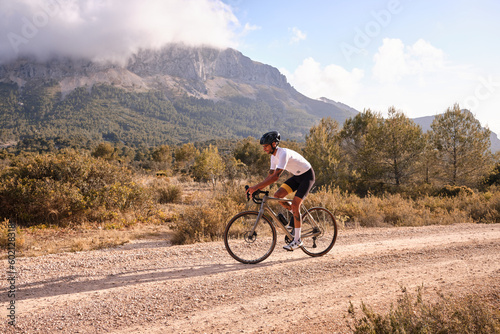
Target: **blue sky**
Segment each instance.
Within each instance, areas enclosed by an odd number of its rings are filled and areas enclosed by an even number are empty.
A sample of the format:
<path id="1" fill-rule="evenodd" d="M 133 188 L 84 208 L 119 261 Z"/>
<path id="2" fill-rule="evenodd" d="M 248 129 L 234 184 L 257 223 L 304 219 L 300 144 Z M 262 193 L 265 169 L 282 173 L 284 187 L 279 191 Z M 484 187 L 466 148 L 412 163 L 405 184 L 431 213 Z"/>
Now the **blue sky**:
<path id="1" fill-rule="evenodd" d="M 367 108 L 385 113 L 390 106 L 394 106 L 410 117 L 416 117 L 440 114 L 457 102 L 463 108 L 469 108 L 483 124 L 500 134 L 500 35 L 500 2 L 491 0 L 467 1 L 429 0 L 361 1 L 321 0 L 299 1 L 227 0 L 228 4 L 239 22 L 241 33 L 238 37 L 237 49 L 254 60 L 274 66 L 281 70 L 296 89 L 312 98 L 325 97 L 345 103 L 361 111 Z"/>
<path id="2" fill-rule="evenodd" d="M 167 43 L 182 42 L 191 45 L 207 45 L 219 47 L 233 47 L 252 59 L 278 68 L 298 91 L 312 98 L 326 97 L 346 104 L 360 111 L 367 108 L 384 113 L 393 106 L 412 118 L 440 114 L 458 102 L 460 107 L 470 109 L 483 124 L 500 135 L 500 41 L 500 1 L 496 0 L 352 0 L 66 0 L 0 0 L 0 64 L 24 55 L 33 55 L 42 60 L 57 55 L 88 58 L 99 61 L 125 61 L 132 54 L 143 48 L 159 48 Z"/>

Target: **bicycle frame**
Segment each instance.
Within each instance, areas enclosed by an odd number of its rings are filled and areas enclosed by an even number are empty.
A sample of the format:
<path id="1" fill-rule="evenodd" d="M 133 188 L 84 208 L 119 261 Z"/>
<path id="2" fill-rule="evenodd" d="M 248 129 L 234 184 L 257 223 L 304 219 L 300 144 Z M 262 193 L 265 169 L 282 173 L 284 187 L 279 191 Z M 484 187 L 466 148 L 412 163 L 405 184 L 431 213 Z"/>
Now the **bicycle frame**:
<path id="1" fill-rule="evenodd" d="M 260 204 L 259 212 L 254 225 L 251 231 L 251 235 L 254 233 L 258 223 L 262 217 L 266 212 L 270 213 L 271 219 L 275 227 L 279 227 L 285 234 L 289 238 L 294 239 L 293 235 L 289 232 L 277 217 L 277 214 L 273 210 L 267 203 L 267 201 L 271 201 L 286 202 L 291 204 L 292 200 L 284 198 L 271 197 L 267 195 L 264 195 Z M 300 215 L 300 209 L 306 213 L 314 223 L 317 227 L 317 224 L 313 217 L 310 215 L 308 210 L 302 203 L 299 210 Z M 320 234 L 320 232 L 309 231 L 311 232 L 303 234 L 302 233 L 301 238 L 306 238 L 316 236 Z"/>

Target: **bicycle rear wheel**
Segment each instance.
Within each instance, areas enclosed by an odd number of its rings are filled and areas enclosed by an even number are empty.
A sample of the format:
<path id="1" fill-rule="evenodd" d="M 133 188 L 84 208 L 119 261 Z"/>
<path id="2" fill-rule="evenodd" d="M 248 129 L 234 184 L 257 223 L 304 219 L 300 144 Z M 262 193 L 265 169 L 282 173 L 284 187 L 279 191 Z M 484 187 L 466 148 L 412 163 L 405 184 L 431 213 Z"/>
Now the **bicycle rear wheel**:
<path id="1" fill-rule="evenodd" d="M 276 231 L 274 226 L 264 214 L 255 227 L 258 211 L 245 211 L 234 216 L 227 224 L 224 234 L 224 240 L 226 249 L 231 256 L 238 261 L 247 264 L 254 264 L 263 261 L 271 254 L 275 247 L 276 243 Z M 255 225 L 254 233 L 252 232 Z"/>
<path id="2" fill-rule="evenodd" d="M 302 219 L 301 237 L 303 244 L 302 250 L 307 254 L 311 256 L 322 256 L 329 252 L 335 243 L 337 235 L 337 226 L 335 218 L 331 212 L 324 208 L 319 207 L 315 207 L 308 210 L 309 214 L 307 212 L 303 214 Z"/>

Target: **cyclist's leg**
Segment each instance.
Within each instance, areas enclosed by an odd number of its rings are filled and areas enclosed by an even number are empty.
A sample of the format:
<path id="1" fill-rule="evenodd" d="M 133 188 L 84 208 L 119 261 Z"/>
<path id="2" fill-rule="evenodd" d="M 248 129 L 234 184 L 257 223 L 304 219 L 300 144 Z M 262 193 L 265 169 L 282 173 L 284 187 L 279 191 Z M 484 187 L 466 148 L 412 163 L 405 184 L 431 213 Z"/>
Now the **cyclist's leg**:
<path id="1" fill-rule="evenodd" d="M 297 188 L 295 196 L 292 202 L 292 210 L 294 218 L 295 233 L 294 237 L 296 241 L 300 240 L 301 229 L 302 223 L 300 211 L 300 207 L 304 199 L 308 194 L 315 182 L 315 174 L 312 168 L 300 176 L 300 182 Z"/>
<path id="2" fill-rule="evenodd" d="M 287 196 L 288 194 L 293 192 L 293 191 L 288 185 L 284 184 L 274 193 L 273 197 L 279 198 L 283 198 Z M 282 206 L 287 210 L 291 210 L 291 206 L 289 203 L 285 202 L 279 202 L 281 206 Z"/>
<path id="3" fill-rule="evenodd" d="M 297 176 L 292 176 L 284 182 L 276 192 L 274 197 L 284 198 L 286 196 L 290 194 L 295 192 L 298 188 L 300 184 L 300 178 Z M 280 202 L 280 204 L 287 210 L 292 212 L 292 208 L 290 204 L 285 202 Z"/>
<path id="4" fill-rule="evenodd" d="M 301 224 L 302 222 L 300 212 L 300 207 L 303 201 L 303 199 L 297 196 L 294 196 L 291 206 L 292 211 L 294 220 L 294 225 L 295 229 L 300 228 L 301 228 Z M 299 239 L 300 237 L 300 232 L 298 237 Z"/>

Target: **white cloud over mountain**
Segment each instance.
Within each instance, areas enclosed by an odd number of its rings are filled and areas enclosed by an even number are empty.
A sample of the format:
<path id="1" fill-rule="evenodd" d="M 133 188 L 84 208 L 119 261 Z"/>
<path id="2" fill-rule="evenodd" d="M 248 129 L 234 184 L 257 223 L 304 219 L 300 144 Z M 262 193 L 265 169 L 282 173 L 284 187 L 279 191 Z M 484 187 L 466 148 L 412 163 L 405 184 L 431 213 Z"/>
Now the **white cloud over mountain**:
<path id="1" fill-rule="evenodd" d="M 240 28 L 239 23 L 229 7 L 220 0 L 40 0 L 1 0 L 0 5 L 0 63 L 25 55 L 34 55 L 42 60 L 55 55 L 86 57 L 96 60 L 122 60 L 140 48 L 157 48 L 172 42 L 181 42 L 192 45 L 208 45 L 218 47 L 236 46 L 236 29 Z"/>
<path id="2" fill-rule="evenodd" d="M 320 63 L 309 57 L 292 73 L 283 69 L 281 70 L 287 77 L 289 81 L 300 92 L 312 98 L 326 97 L 333 98 L 337 101 L 344 101 L 353 97 L 358 93 L 361 86 L 361 81 L 364 76 L 364 71 L 359 69 L 354 69 L 350 72 L 340 66 L 334 64 L 322 67 Z"/>

